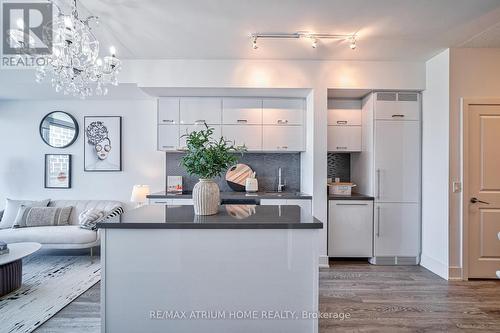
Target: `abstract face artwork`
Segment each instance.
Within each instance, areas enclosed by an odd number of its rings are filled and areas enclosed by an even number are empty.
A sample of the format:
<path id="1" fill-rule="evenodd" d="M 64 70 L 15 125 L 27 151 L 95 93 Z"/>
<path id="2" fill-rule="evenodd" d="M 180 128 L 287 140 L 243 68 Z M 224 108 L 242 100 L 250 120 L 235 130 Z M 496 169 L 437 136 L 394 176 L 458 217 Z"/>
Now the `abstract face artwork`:
<path id="1" fill-rule="evenodd" d="M 85 146 L 85 171 L 121 171 L 121 117 L 102 117 L 85 117 L 85 135 L 86 139 Z"/>

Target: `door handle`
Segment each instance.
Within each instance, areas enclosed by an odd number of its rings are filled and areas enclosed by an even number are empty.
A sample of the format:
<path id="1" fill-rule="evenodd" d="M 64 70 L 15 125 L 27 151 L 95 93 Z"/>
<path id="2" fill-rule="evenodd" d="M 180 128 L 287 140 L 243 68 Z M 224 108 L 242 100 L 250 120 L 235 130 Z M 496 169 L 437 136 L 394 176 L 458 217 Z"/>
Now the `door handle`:
<path id="1" fill-rule="evenodd" d="M 483 201 L 482 201 L 478 199 L 475 197 L 474 197 L 470 199 L 470 202 L 474 204 L 476 203 L 480 203 L 489 205 L 491 203 Z"/>
<path id="2" fill-rule="evenodd" d="M 380 208 L 381 210 L 380 206 L 377 206 L 377 231 L 376 236 L 379 237 L 380 237 Z"/>
<path id="3" fill-rule="evenodd" d="M 393 113 L 392 118 L 403 118 L 406 117 L 402 114 L 394 114 Z"/>

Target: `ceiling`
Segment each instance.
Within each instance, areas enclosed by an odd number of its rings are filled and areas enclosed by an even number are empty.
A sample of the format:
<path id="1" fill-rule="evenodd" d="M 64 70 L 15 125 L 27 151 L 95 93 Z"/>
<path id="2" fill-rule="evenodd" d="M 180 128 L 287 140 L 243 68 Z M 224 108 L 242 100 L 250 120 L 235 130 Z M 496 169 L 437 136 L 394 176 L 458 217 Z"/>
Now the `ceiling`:
<path id="1" fill-rule="evenodd" d="M 116 45 L 119 57 L 137 59 L 302 59 L 335 60 L 381 60 L 424 61 L 446 48 L 460 46 L 485 47 L 500 47 L 500 27 L 496 26 L 500 19 L 500 0 L 311 0 L 258 0 L 246 1 L 224 0 L 172 0 L 168 1 L 150 0 L 80 0 L 81 11 L 100 16 L 101 23 L 96 33 L 104 45 Z M 255 32 L 268 33 L 292 33 L 298 31 L 340 34 L 358 33 L 358 48 L 352 52 L 347 43 L 331 40 L 321 40 L 317 49 L 313 49 L 307 40 L 259 40 L 259 47 L 256 51 L 251 48 L 250 34 Z"/>

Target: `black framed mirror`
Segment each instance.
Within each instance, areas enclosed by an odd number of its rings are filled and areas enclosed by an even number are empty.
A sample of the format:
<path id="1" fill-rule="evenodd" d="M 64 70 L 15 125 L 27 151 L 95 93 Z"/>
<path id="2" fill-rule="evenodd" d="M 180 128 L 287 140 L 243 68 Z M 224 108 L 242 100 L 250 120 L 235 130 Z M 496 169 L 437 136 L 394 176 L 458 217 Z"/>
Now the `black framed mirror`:
<path id="1" fill-rule="evenodd" d="M 71 146 L 77 139 L 79 132 L 79 127 L 75 118 L 67 112 L 59 111 L 53 111 L 45 116 L 42 120 L 39 127 L 40 136 L 45 143 L 51 147 L 56 148 L 65 148 Z"/>

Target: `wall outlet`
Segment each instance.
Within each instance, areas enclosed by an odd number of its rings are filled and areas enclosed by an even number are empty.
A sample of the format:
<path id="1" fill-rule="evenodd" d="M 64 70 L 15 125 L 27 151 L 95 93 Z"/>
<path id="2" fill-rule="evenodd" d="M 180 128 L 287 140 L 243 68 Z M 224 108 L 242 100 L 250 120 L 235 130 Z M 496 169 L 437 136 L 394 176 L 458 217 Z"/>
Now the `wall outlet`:
<path id="1" fill-rule="evenodd" d="M 462 190 L 462 183 L 458 181 L 454 181 L 456 182 L 453 182 L 452 187 L 453 185 L 453 193 L 460 193 Z"/>

